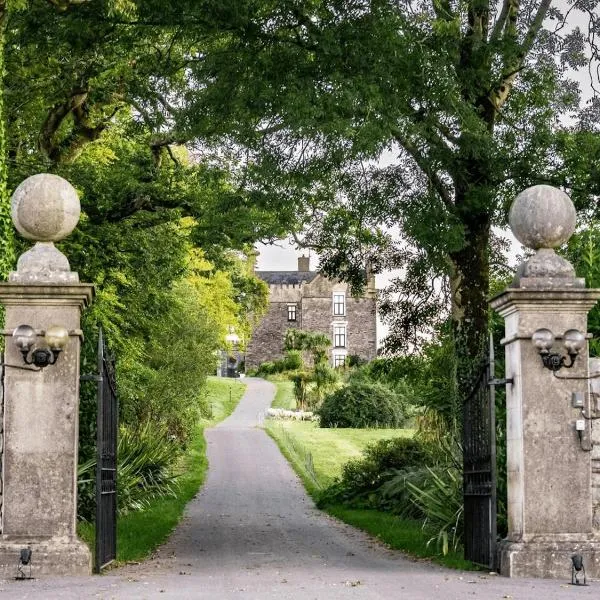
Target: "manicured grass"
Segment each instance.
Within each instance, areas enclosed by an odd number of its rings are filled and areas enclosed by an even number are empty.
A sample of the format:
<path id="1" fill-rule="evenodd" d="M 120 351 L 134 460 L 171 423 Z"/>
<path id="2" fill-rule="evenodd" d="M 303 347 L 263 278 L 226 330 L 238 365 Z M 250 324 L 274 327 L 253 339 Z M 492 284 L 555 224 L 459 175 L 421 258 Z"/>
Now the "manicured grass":
<path id="1" fill-rule="evenodd" d="M 271 377 L 267 378 L 276 386 L 277 390 L 273 401 L 271 405 L 274 408 L 280 408 L 288 410 L 296 410 L 296 402 L 293 390 L 294 387 L 293 382 L 287 379 L 282 379 Z"/>
<path id="2" fill-rule="evenodd" d="M 235 409 L 245 390 L 245 385 L 237 380 L 210 377 L 204 391 L 212 408 L 212 418 L 204 420 L 196 427 L 194 434 L 178 467 L 182 474 L 178 479 L 179 485 L 176 497 L 163 498 L 154 500 L 146 510 L 139 512 L 133 512 L 119 518 L 117 524 L 117 563 L 140 560 L 146 557 L 158 546 L 165 541 L 182 516 L 186 504 L 194 497 L 204 481 L 208 466 L 205 449 L 204 429 L 213 425 L 227 417 Z M 94 524 L 80 523 L 78 527 L 78 534 L 93 550 L 95 535 Z"/>
<path id="3" fill-rule="evenodd" d="M 206 400 L 212 411 L 212 417 L 201 424 L 205 427 L 209 427 L 224 419 L 232 413 L 243 395 L 246 386 L 242 381 L 235 379 L 212 377 L 208 377 L 207 384 L 203 392 L 203 396 Z"/>
<path id="4" fill-rule="evenodd" d="M 401 436 L 412 436 L 415 431 L 408 429 L 322 429 L 312 422 L 266 421 L 266 431 L 277 443 L 282 453 L 288 460 L 302 481 L 307 491 L 317 501 L 320 491 L 329 485 L 333 479 L 341 474 L 342 467 L 347 461 L 360 456 L 362 450 L 368 443 L 387 438 Z M 391 514 L 374 510 L 352 509 L 337 505 L 325 506 L 325 511 L 347 523 L 369 532 L 391 547 L 411 554 L 418 557 L 427 558 L 445 566 L 458 569 L 476 569 L 477 567 L 463 558 L 461 553 L 450 552 L 445 556 L 440 555 L 436 547 L 435 541 L 428 542 L 435 535 L 419 521 L 404 519 Z"/>
<path id="5" fill-rule="evenodd" d="M 375 429 L 321 428 L 314 422 L 298 421 L 282 421 L 266 420 L 266 428 L 269 434 L 277 441 L 281 440 L 289 445 L 291 439 L 298 452 L 311 453 L 317 487 L 326 487 L 337 477 L 341 475 L 343 465 L 350 460 L 359 457 L 362 451 L 369 443 L 384 439 L 396 437 L 409 437 L 413 435 L 414 431 L 410 429 Z"/>
<path id="6" fill-rule="evenodd" d="M 327 512 L 343 521 L 366 531 L 373 535 L 391 547 L 407 552 L 418 557 L 431 559 L 435 562 L 451 568 L 469 570 L 477 568 L 473 563 L 464 559 L 461 552 L 449 551 L 446 556 L 439 555 L 436 550 L 435 542 L 428 543 L 434 533 L 424 528 L 421 522 L 401 518 L 391 514 L 374 510 L 358 509 L 351 509 L 341 506 L 327 506 Z"/>

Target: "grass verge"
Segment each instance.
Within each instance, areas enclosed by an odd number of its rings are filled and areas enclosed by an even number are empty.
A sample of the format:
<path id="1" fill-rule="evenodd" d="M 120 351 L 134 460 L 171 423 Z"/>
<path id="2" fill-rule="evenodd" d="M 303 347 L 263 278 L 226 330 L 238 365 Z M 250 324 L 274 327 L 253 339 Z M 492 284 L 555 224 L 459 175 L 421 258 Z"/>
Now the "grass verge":
<path id="1" fill-rule="evenodd" d="M 382 439 L 399 436 L 413 436 L 413 430 L 401 429 L 321 429 L 314 422 L 266 421 L 265 430 L 275 441 L 302 481 L 308 493 L 317 501 L 320 492 L 341 474 L 342 467 L 347 461 L 357 457 L 368 443 Z M 445 556 L 440 555 L 434 543 L 428 544 L 434 533 L 423 527 L 421 522 L 374 510 L 352 509 L 339 505 L 331 505 L 324 508 L 326 512 L 347 523 L 366 531 L 391 547 L 421 558 L 426 558 L 450 568 L 471 570 L 477 567 L 464 559 L 461 553 L 450 552 Z"/>
<path id="2" fill-rule="evenodd" d="M 274 377 L 269 377 L 268 380 L 272 382 L 276 387 L 276 393 L 273 401 L 271 405 L 274 408 L 279 408 L 287 410 L 296 410 L 296 401 L 294 395 L 294 383 L 288 379 L 282 379 Z"/>
<path id="3" fill-rule="evenodd" d="M 180 520 L 186 505 L 195 495 L 205 480 L 208 464 L 206 457 L 206 444 L 204 436 L 204 429 L 212 426 L 231 414 L 244 393 L 245 385 L 237 380 L 209 377 L 204 393 L 212 410 L 212 417 L 201 421 L 197 426 L 178 467 L 182 473 L 178 480 L 179 484 L 176 496 L 154 500 L 147 509 L 122 516 L 117 520 L 117 564 L 140 560 L 146 557 L 165 540 Z M 89 546 L 93 551 L 95 547 L 95 529 L 92 523 L 78 523 L 78 534 Z"/>
<path id="4" fill-rule="evenodd" d="M 351 509 L 338 505 L 332 505 L 324 509 L 330 514 L 349 524 L 366 531 L 379 539 L 390 547 L 401 550 L 417 557 L 430 559 L 439 564 L 452 568 L 464 570 L 472 570 L 478 567 L 463 558 L 462 552 L 449 551 L 444 557 L 436 551 L 434 543 L 428 544 L 429 540 L 434 536 L 434 532 L 429 531 L 418 521 L 400 518 L 394 515 L 375 510 L 359 509 Z"/>

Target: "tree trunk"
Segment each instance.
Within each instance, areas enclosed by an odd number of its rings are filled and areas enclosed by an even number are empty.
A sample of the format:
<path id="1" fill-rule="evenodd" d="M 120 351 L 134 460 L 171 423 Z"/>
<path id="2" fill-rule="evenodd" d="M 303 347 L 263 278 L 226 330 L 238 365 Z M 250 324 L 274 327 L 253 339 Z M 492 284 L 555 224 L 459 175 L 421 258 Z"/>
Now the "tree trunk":
<path id="1" fill-rule="evenodd" d="M 450 255 L 453 271 L 451 278 L 452 302 L 452 316 L 456 362 L 456 376 L 458 397 L 464 402 L 472 390 L 487 356 L 488 338 L 489 253 L 490 231 L 490 217 L 486 212 L 476 211 L 474 207 L 468 208 L 468 203 L 458 199 L 457 205 L 461 210 L 461 218 L 465 228 L 465 244 L 462 249 Z"/>

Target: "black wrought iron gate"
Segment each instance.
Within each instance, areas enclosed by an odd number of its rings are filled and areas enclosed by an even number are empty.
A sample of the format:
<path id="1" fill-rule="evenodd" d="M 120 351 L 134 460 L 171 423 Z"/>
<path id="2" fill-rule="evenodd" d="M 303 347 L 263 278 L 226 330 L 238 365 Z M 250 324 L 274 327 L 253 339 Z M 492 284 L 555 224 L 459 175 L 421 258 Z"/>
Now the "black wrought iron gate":
<path id="1" fill-rule="evenodd" d="M 101 329 L 99 335 L 97 360 L 98 376 L 85 376 L 81 379 L 87 380 L 94 379 L 97 383 L 97 433 L 96 462 L 96 547 L 94 571 L 99 573 L 101 569 L 116 559 L 117 525 L 117 452 L 118 430 L 118 400 L 116 391 L 115 368 L 115 361 L 108 351 Z"/>
<path id="2" fill-rule="evenodd" d="M 490 336 L 490 348 L 489 357 L 472 392 L 465 402 L 463 416 L 463 481 L 464 503 L 464 536 L 465 558 L 471 561 L 491 568 L 495 568 L 495 555 L 497 532 L 496 428 L 495 423 L 495 386 L 505 384 L 507 380 L 497 380 L 494 376 L 494 355 L 493 340 Z"/>

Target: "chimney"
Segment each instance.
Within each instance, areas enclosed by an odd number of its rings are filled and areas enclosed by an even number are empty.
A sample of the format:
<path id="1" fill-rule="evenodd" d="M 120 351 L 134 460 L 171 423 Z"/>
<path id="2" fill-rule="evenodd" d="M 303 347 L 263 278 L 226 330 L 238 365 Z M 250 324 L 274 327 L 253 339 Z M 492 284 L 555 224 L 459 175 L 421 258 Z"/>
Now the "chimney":
<path id="1" fill-rule="evenodd" d="M 310 270 L 310 257 L 306 256 L 302 255 L 304 256 L 298 257 L 298 272 L 309 272 Z"/>

